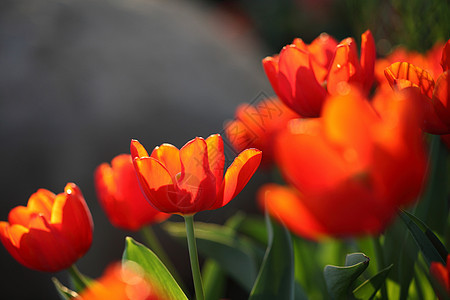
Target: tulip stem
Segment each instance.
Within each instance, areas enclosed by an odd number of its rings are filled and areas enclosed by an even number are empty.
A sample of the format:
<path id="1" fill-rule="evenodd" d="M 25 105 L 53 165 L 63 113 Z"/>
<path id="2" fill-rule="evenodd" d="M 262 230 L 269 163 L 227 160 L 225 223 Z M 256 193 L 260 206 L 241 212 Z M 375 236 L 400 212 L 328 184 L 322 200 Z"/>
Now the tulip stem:
<path id="1" fill-rule="evenodd" d="M 90 280 L 83 275 L 79 270 L 75 264 L 68 268 L 69 273 L 75 289 L 79 292 L 80 292 L 90 285 Z"/>
<path id="2" fill-rule="evenodd" d="M 184 216 L 185 221 L 187 238 L 191 267 L 193 278 L 196 297 L 197 300 L 204 300 L 204 294 L 199 263 L 196 243 L 195 238 L 194 229 L 193 214 Z"/>

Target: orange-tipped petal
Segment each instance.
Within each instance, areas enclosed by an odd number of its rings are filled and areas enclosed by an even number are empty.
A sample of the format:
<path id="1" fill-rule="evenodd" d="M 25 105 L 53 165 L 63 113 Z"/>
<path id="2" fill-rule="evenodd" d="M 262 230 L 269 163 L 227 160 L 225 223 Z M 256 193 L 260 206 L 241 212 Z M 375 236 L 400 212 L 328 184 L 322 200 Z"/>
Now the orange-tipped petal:
<path id="1" fill-rule="evenodd" d="M 219 190 L 222 183 L 224 171 L 224 165 L 225 161 L 224 152 L 224 146 L 222 138 L 219 134 L 215 134 L 210 136 L 206 139 L 208 156 L 209 166 L 212 173 L 213 173 L 216 180 L 216 191 Z"/>
<path id="2" fill-rule="evenodd" d="M 318 82 L 321 83 L 325 81 L 328 74 L 329 67 L 334 55 L 335 50 L 338 44 L 336 40 L 332 37 L 325 33 L 321 33 L 307 48 L 307 52 L 308 50 L 311 54 L 311 64 L 315 75 Z"/>
<path id="3" fill-rule="evenodd" d="M 11 210 L 8 216 L 8 220 L 11 225 L 15 224 L 19 224 L 23 226 L 28 227 L 28 225 L 30 221 L 36 214 L 36 213 L 31 211 L 28 207 L 21 206 L 17 206 Z"/>
<path id="4" fill-rule="evenodd" d="M 376 51 L 375 42 L 370 30 L 368 30 L 362 34 L 361 39 L 361 56 L 360 61 L 361 67 L 363 74 L 364 79 L 363 80 L 363 88 L 366 93 L 368 93 L 372 86 L 374 78 L 374 72 L 376 56 Z"/>
<path id="5" fill-rule="evenodd" d="M 424 70 L 409 63 L 405 62 L 395 62 L 385 69 L 385 75 L 388 80 L 391 87 L 396 87 L 397 89 L 401 89 L 412 86 L 420 88 L 422 93 L 431 99 L 434 87 L 434 81 L 430 74 Z"/>
<path id="6" fill-rule="evenodd" d="M 207 209 L 215 202 L 216 190 L 216 180 L 214 175 L 210 169 L 208 157 L 208 147 L 206 141 L 202 138 L 197 137 L 184 145 L 180 150 L 180 159 L 182 163 L 182 170 L 178 182 L 180 189 L 184 190 L 190 194 L 190 198 L 182 199 L 182 202 L 190 202 L 190 208 L 188 208 L 187 203 L 183 204 L 183 207 L 190 210 L 199 211 Z"/>
<path id="7" fill-rule="evenodd" d="M 450 38 L 446 43 L 443 49 L 440 63 L 444 72 L 450 69 Z"/>
<path id="8" fill-rule="evenodd" d="M 34 212 L 38 212 L 44 214 L 49 219 L 53 203 L 55 196 L 55 194 L 45 189 L 39 189 L 38 191 L 31 196 L 29 200 L 27 205 L 30 210 Z"/>
<path id="9" fill-rule="evenodd" d="M 140 159 L 134 159 L 134 164 L 142 190 L 148 201 L 157 209 L 163 212 L 169 213 L 177 212 L 175 203 L 176 201 L 178 188 L 174 183 L 172 177 L 166 168 L 156 159 L 149 157 L 145 157 Z"/>
<path id="10" fill-rule="evenodd" d="M 449 70 L 440 75 L 436 82 L 435 89 L 434 89 L 432 101 L 435 108 L 436 112 L 443 123 L 450 127 L 450 81 Z"/>
<path id="11" fill-rule="evenodd" d="M 280 93 L 279 97 L 285 104 L 304 117 L 316 117 L 320 115 L 321 108 L 326 96 L 326 91 L 317 80 L 311 66 L 310 59 L 310 54 L 299 49 L 292 45 L 284 47 L 280 54 L 279 63 L 279 71 L 278 80 Z"/>
<path id="12" fill-rule="evenodd" d="M 174 177 L 181 172 L 181 163 L 180 158 L 179 149 L 174 146 L 170 144 L 163 144 L 160 146 L 155 148 L 150 156 L 160 161 L 164 165 L 171 175 L 173 177 Z"/>
<path id="13" fill-rule="evenodd" d="M 141 158 L 142 157 L 149 157 L 148 153 L 144 147 L 139 143 L 139 141 L 133 139 L 131 142 L 130 146 L 130 150 L 132 157 L 132 159 L 135 159 L 137 157 Z"/>
<path id="14" fill-rule="evenodd" d="M 304 205 L 302 202 L 301 197 L 294 189 L 274 184 L 265 184 L 258 192 L 258 196 L 257 196 L 259 204 L 269 212 L 269 214 L 277 219 L 286 226 L 289 230 L 298 235 L 313 240 L 317 240 L 327 235 L 326 229 L 316 219 Z"/>
<path id="15" fill-rule="evenodd" d="M 337 46 L 334 58 L 329 71 L 327 82 L 327 89 L 330 95 L 338 95 L 340 92 L 340 88 L 339 86 L 341 82 L 348 82 L 346 83 L 355 82 L 362 83 L 361 72 L 361 67 L 358 58 L 355 42 L 352 38 L 347 38 Z"/>
<path id="16" fill-rule="evenodd" d="M 217 201 L 211 209 L 216 209 L 224 206 L 230 202 L 245 186 L 253 175 L 257 169 L 261 161 L 262 157 L 262 152 L 256 149 L 247 149 L 239 154 L 227 170 L 222 185 L 220 192 L 217 198 Z"/>

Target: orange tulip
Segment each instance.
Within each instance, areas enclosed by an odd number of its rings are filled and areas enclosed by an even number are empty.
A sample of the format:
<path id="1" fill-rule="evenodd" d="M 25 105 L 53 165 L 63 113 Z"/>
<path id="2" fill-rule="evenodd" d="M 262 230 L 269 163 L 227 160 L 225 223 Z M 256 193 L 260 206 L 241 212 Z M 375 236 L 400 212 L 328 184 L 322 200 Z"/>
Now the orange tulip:
<path id="1" fill-rule="evenodd" d="M 40 189 L 31 196 L 26 207 L 18 206 L 11 210 L 8 218 L 10 222 L 0 222 L 0 238 L 7 251 L 20 263 L 29 268 L 41 271 L 55 272 L 68 268 L 87 252 L 92 242 L 93 223 L 91 215 L 80 190 L 74 183 L 68 183 L 65 188 L 65 192 L 57 195 L 45 189 Z"/>
<path id="2" fill-rule="evenodd" d="M 234 149 L 240 152 L 250 147 L 260 149 L 264 154 L 262 161 L 262 165 L 267 167 L 272 164 L 274 155 L 273 151 L 274 141 L 277 134 L 285 127 L 289 120 L 301 117 L 287 107 L 277 98 L 272 98 L 261 101 L 254 106 L 243 104 L 238 107 L 236 111 L 236 119 L 225 124 L 224 128 L 227 137 Z"/>
<path id="3" fill-rule="evenodd" d="M 448 70 L 450 63 L 448 58 L 450 55 L 450 39 L 444 46 L 441 57 L 441 64 L 443 71 L 439 76 L 435 82 L 431 74 L 425 70 L 413 64 L 406 62 L 395 62 L 385 69 L 385 75 L 391 87 L 400 90 L 409 87 L 415 87 L 418 93 L 422 95 L 415 104 L 419 106 L 421 111 L 423 111 L 423 122 L 422 127 L 424 131 L 434 134 L 450 134 L 450 100 L 449 87 L 450 79 Z"/>
<path id="4" fill-rule="evenodd" d="M 398 207 L 414 202 L 421 190 L 425 174 L 427 161 L 418 124 L 417 114 L 412 110 L 416 108 L 403 98 L 391 102 L 389 108 L 377 114 L 366 98 L 353 88 L 347 87 L 342 95 L 330 97 L 325 104 L 322 118 L 314 119 L 293 120 L 279 137 L 276 145 L 277 161 L 281 171 L 287 181 L 295 187 L 298 191 L 273 185 L 265 186 L 259 194 L 259 200 L 273 216 L 281 220 L 293 231 L 308 238 L 319 238 L 325 235 L 342 237 L 365 234 L 375 234 L 382 231 L 395 214 Z M 406 98 L 411 96 L 405 92 L 401 95 Z M 397 96 L 391 91 L 391 97 Z"/>
<path id="5" fill-rule="evenodd" d="M 339 44 L 331 37 L 323 33 L 308 46 L 300 39 L 295 39 L 293 44 L 284 47 L 277 56 L 263 58 L 263 67 L 275 92 L 286 105 L 304 117 L 319 117 L 323 103 L 328 94 L 337 95 L 341 81 L 359 85 L 367 94 L 370 90 L 373 82 L 375 57 L 375 44 L 371 33 L 369 30 L 362 34 L 361 57 L 359 61 L 354 38 L 347 38 Z"/>
<path id="6" fill-rule="evenodd" d="M 118 263 L 109 266 L 101 277 L 95 281 L 77 297 L 74 299 L 85 300 L 102 300 L 106 299 L 111 300 L 163 300 L 167 299 L 163 291 L 154 286 L 150 282 L 145 276 L 144 272 L 140 266 L 130 260 L 122 264 Z"/>
<path id="7" fill-rule="evenodd" d="M 226 205 L 231 200 L 243 189 L 260 164 L 262 153 L 256 149 L 248 149 L 239 154 L 223 176 L 225 156 L 224 155 L 223 142 L 219 134 L 209 136 L 206 140 L 198 137 L 190 141 L 179 150 L 173 145 L 165 144 L 155 148 L 150 156 L 142 145 L 136 140 L 131 141 L 131 153 L 141 187 L 147 199 L 154 207 L 162 212 L 185 215 L 194 214 L 201 211 L 216 209 Z"/>
<path id="8" fill-rule="evenodd" d="M 170 215 L 162 213 L 151 206 L 145 198 L 140 189 L 139 184 L 134 168 L 131 155 L 125 154 L 116 156 L 112 161 L 111 165 L 104 163 L 99 166 L 95 171 L 95 184 L 99 201 L 107 214 L 109 219 L 114 226 L 128 230 L 138 230 L 145 225 L 162 222 L 167 219 Z"/>
<path id="9" fill-rule="evenodd" d="M 446 266 L 438 262 L 431 262 L 430 269 L 430 273 L 438 282 L 447 293 L 446 297 L 444 297 L 438 293 L 439 299 L 447 299 L 450 295 L 450 255 L 448 255 L 447 258 Z"/>

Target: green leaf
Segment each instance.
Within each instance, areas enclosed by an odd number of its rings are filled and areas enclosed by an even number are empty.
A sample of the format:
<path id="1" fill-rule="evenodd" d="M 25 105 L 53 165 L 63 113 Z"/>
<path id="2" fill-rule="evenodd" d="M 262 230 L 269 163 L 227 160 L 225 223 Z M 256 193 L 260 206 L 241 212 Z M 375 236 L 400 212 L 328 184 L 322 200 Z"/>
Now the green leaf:
<path id="1" fill-rule="evenodd" d="M 125 261 L 129 260 L 135 262 L 143 268 L 150 281 L 161 288 L 167 293 L 166 295 L 167 299 L 176 300 L 187 300 L 186 296 L 168 270 L 155 254 L 149 249 L 136 241 L 130 237 L 126 237 L 125 248 L 122 260 Z"/>
<path id="2" fill-rule="evenodd" d="M 377 292 L 382 286 L 384 284 L 387 277 L 389 273 L 393 266 L 394 265 L 391 265 L 386 268 L 382 270 L 378 273 L 369 279 L 367 280 L 359 286 L 353 291 L 354 296 L 358 299 L 373 299 Z"/>
<path id="3" fill-rule="evenodd" d="M 432 261 L 439 262 L 445 264 L 447 255 L 447 251 L 439 240 L 426 225 L 417 218 L 411 214 L 405 211 L 401 211 L 400 216 L 408 228 L 416 243 L 423 254 L 426 261 L 429 267 Z"/>
<path id="4" fill-rule="evenodd" d="M 198 250 L 202 256 L 213 259 L 221 266 L 224 271 L 246 290 L 250 292 L 257 275 L 257 266 L 260 259 L 263 255 L 263 250 L 252 243 L 249 239 L 237 234 L 234 229 L 228 227 L 215 224 L 195 222 L 195 233 Z M 186 234 L 183 223 L 178 222 L 165 222 L 162 227 L 171 235 L 185 242 Z"/>
<path id="5" fill-rule="evenodd" d="M 225 290 L 226 278 L 225 273 L 218 263 L 211 259 L 207 259 L 203 265 L 202 272 L 203 284 L 205 295 L 205 300 L 217 300 L 221 299 L 223 295 Z"/>
<path id="6" fill-rule="evenodd" d="M 268 235 L 268 245 L 264 259 L 256 281 L 249 298 L 251 300 L 276 299 L 294 299 L 294 263 L 293 248 L 289 232 L 286 228 L 274 225 L 271 221 L 268 215 L 266 215 L 266 223 Z"/>
<path id="7" fill-rule="evenodd" d="M 268 235 L 266 225 L 265 227 L 265 222 L 263 218 L 255 217 L 246 217 L 242 222 L 237 229 L 238 229 L 238 231 L 248 236 L 258 242 L 264 245 L 267 245 L 268 241 L 267 239 Z"/>
<path id="8" fill-rule="evenodd" d="M 348 254 L 346 258 L 346 262 L 344 267 L 327 265 L 324 270 L 324 275 L 327 287 L 329 293 L 333 299 L 347 299 L 352 297 L 351 288 L 355 281 L 364 271 L 368 266 L 370 259 L 362 253 L 354 253 L 352 254 Z"/>
<path id="9" fill-rule="evenodd" d="M 76 292 L 71 290 L 62 284 L 61 284 L 57 278 L 53 277 L 52 276 L 52 280 L 56 289 L 58 293 L 58 294 L 62 300 L 69 300 L 77 297 L 78 295 Z"/>

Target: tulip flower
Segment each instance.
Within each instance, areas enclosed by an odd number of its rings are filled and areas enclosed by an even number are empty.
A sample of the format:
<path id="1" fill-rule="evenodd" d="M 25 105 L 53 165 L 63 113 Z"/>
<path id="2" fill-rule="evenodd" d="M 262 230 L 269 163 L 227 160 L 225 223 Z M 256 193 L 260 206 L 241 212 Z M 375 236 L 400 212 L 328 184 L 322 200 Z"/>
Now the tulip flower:
<path id="1" fill-rule="evenodd" d="M 8 222 L 0 222 L 0 240 L 11 255 L 20 263 L 29 268 L 41 271 L 54 272 L 68 268 L 87 252 L 92 242 L 93 223 L 91 215 L 80 190 L 74 183 L 68 183 L 63 193 L 56 195 L 45 189 L 40 189 L 30 197 L 27 206 L 18 206 L 11 210 L 8 217 Z"/>
<path id="2" fill-rule="evenodd" d="M 198 137 L 190 141 L 180 149 L 170 144 L 164 144 L 154 149 L 150 156 L 143 146 L 136 140 L 131 141 L 131 152 L 136 172 L 142 189 L 148 201 L 157 209 L 162 212 L 174 214 L 191 215 L 201 211 L 216 209 L 226 205 L 231 200 L 241 191 L 250 179 L 260 164 L 262 153 L 256 149 L 247 149 L 239 154 L 224 175 L 224 152 L 222 136 L 215 134 L 205 139 Z"/>
<path id="3" fill-rule="evenodd" d="M 226 123 L 224 127 L 226 135 L 235 150 L 242 151 L 249 147 L 260 149 L 264 154 L 262 161 L 262 165 L 266 167 L 273 163 L 274 152 L 273 147 L 276 135 L 285 127 L 289 120 L 301 117 L 287 107 L 277 98 L 272 98 L 261 101 L 254 106 L 243 104 L 238 107 L 235 114 L 236 119 Z"/>
<path id="4" fill-rule="evenodd" d="M 339 93 L 339 88 L 341 81 L 357 85 L 367 94 L 370 90 L 373 82 L 375 58 L 375 44 L 371 33 L 369 30 L 362 34 L 361 51 L 361 56 L 359 60 L 354 38 L 346 38 L 338 44 L 334 39 L 326 34 L 322 34 L 308 46 L 300 39 L 295 39 L 293 43 L 284 47 L 279 55 L 263 58 L 263 67 L 275 92 L 284 103 L 303 117 L 316 117 L 320 115 L 323 103 L 328 95 L 335 95 Z"/>
<path id="5" fill-rule="evenodd" d="M 95 171 L 95 184 L 98 198 L 109 219 L 114 226 L 124 229 L 133 231 L 138 230 L 145 225 L 162 222 L 167 219 L 170 215 L 162 213 L 151 206 L 147 201 L 141 191 L 139 185 L 131 157 L 131 155 L 126 154 L 122 154 L 117 156 L 112 160 L 111 165 L 104 163 L 97 167 Z"/>
<path id="6" fill-rule="evenodd" d="M 167 298 L 163 291 L 152 284 L 146 277 L 141 267 L 132 261 L 127 261 L 124 263 L 116 263 L 109 266 L 101 277 L 95 281 L 78 296 L 74 299 L 85 300 L 102 300 L 106 299 L 111 300 L 163 300 Z"/>
<path id="7" fill-rule="evenodd" d="M 427 161 L 415 108 L 405 99 L 410 97 L 406 90 L 402 93 L 403 97 L 391 102 L 390 108 L 377 113 L 366 98 L 354 88 L 347 87 L 342 95 L 330 97 L 325 104 L 322 117 L 317 119 L 300 119 L 291 121 L 285 131 L 280 134 L 276 144 L 277 162 L 284 177 L 295 189 L 281 187 L 272 184 L 264 187 L 259 193 L 259 201 L 270 213 L 283 222 L 294 232 L 307 238 L 318 239 L 325 235 L 341 237 L 369 234 L 376 234 L 382 231 L 396 213 L 398 207 L 414 202 L 421 190 L 425 175 Z M 391 92 L 391 98 L 401 96 Z"/>
<path id="8" fill-rule="evenodd" d="M 388 80 L 390 85 L 397 90 L 411 87 L 415 87 L 417 92 L 421 95 L 415 105 L 419 106 L 421 111 L 423 111 L 423 122 L 422 127 L 424 131 L 434 134 L 450 134 L 450 101 L 449 86 L 450 78 L 448 70 L 450 66 L 449 55 L 450 57 L 450 39 L 444 46 L 441 57 L 441 66 L 443 70 L 435 82 L 431 74 L 419 67 L 407 62 L 398 62 L 394 63 L 385 69 L 385 75 Z"/>
<path id="9" fill-rule="evenodd" d="M 442 263 L 436 262 L 431 262 L 430 267 L 430 274 L 436 279 L 443 289 L 447 293 L 446 297 L 445 297 L 438 292 L 437 293 L 439 297 L 439 299 L 447 299 L 450 295 L 450 255 L 447 256 L 446 266 L 445 267 Z"/>

